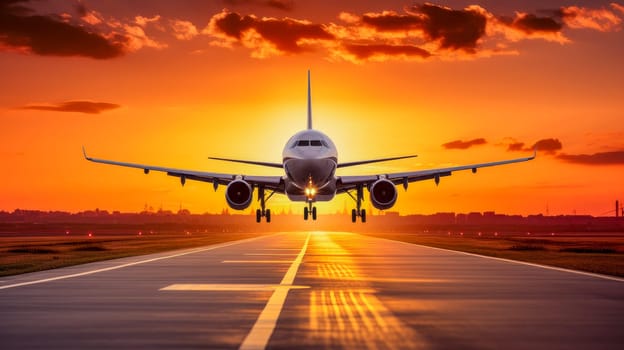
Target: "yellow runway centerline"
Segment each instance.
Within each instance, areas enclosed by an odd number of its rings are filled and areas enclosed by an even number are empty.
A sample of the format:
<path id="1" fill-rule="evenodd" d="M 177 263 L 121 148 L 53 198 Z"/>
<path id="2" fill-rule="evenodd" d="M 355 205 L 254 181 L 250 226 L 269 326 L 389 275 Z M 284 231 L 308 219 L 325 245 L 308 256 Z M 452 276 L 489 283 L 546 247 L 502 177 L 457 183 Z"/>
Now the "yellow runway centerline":
<path id="1" fill-rule="evenodd" d="M 243 341 L 239 349 L 247 350 L 250 349 L 264 349 L 267 345 L 270 338 L 276 326 L 280 314 L 283 308 L 289 289 L 290 288 L 276 288 L 268 302 L 256 321 L 250 332 Z M 308 233 L 304 244 L 296 258 L 292 263 L 279 285 L 292 285 L 307 249 L 311 235 Z"/>

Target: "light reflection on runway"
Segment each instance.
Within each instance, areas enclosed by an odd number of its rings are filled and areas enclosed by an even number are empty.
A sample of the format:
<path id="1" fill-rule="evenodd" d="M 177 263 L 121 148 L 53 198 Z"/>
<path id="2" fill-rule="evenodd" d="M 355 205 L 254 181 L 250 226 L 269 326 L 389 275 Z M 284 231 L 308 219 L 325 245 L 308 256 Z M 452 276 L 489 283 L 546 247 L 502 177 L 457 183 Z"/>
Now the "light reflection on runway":
<path id="1" fill-rule="evenodd" d="M 375 295 L 375 291 L 358 271 L 357 266 L 346 250 L 332 240 L 330 236 L 324 233 L 317 233 L 313 237 L 308 256 L 314 256 L 314 262 L 307 268 L 316 267 L 315 283 L 322 286 L 310 291 L 309 324 L 311 336 L 317 340 L 322 339 L 321 345 L 326 348 L 365 349 L 389 349 L 396 348 L 397 343 L 406 348 L 415 348 L 422 343 L 415 331 L 409 328 L 391 313 Z"/>

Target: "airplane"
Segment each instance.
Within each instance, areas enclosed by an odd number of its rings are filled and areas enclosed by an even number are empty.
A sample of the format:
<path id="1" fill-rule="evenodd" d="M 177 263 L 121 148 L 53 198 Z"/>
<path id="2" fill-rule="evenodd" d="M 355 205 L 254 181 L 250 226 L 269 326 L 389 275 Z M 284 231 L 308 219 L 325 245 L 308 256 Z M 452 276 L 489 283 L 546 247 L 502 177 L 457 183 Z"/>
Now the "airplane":
<path id="1" fill-rule="evenodd" d="M 312 117 L 310 73 L 308 69 L 307 100 L 307 128 L 294 134 L 286 143 L 282 153 L 282 163 L 277 163 L 214 157 L 208 159 L 284 169 L 284 174 L 272 176 L 259 176 L 239 174 L 230 174 L 181 169 L 116 161 L 89 157 L 83 146 L 83 154 L 85 159 L 92 162 L 142 169 L 146 175 L 151 171 L 163 172 L 168 175 L 180 178 L 182 186 L 189 180 L 212 182 L 215 192 L 220 185 L 226 186 L 225 195 L 226 201 L 231 208 L 237 210 L 246 210 L 251 204 L 256 189 L 260 208 L 256 210 L 256 222 L 261 222 L 264 217 L 267 223 L 271 221 L 271 210 L 266 208 L 267 201 L 275 194 L 282 194 L 287 196 L 289 200 L 296 202 L 305 202 L 304 213 L 304 220 L 317 220 L 317 210 L 314 203 L 332 200 L 338 194 L 348 194 L 355 202 L 355 207 L 351 213 L 351 221 L 355 223 L 359 217 L 362 223 L 366 222 L 366 210 L 361 208 L 364 197 L 364 188 L 368 191 L 373 207 L 380 210 L 390 209 L 396 203 L 398 194 L 396 186 L 402 185 L 406 191 L 410 182 L 433 179 L 438 186 L 441 177 L 449 176 L 456 171 L 470 170 L 474 173 L 480 168 L 533 160 L 536 156 L 536 151 L 529 157 L 483 163 L 433 169 L 402 172 L 352 176 L 336 176 L 336 169 L 341 168 L 416 157 L 416 155 L 409 155 L 338 163 L 338 153 L 335 145 L 327 135 L 313 128 Z"/>

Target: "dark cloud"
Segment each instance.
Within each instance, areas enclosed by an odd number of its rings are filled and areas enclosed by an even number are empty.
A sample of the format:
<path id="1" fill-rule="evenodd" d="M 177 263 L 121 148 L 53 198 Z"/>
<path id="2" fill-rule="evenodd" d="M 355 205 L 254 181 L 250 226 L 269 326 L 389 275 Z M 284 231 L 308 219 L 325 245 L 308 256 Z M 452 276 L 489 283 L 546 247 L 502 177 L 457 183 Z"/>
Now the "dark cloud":
<path id="1" fill-rule="evenodd" d="M 105 111 L 115 109 L 121 106 L 116 104 L 110 103 L 101 102 L 83 101 L 68 101 L 57 104 L 45 105 L 30 105 L 22 107 L 20 109 L 37 110 L 49 111 L 66 112 L 74 112 L 90 114 L 98 114 Z"/>
<path id="2" fill-rule="evenodd" d="M 538 151 L 549 154 L 553 154 L 562 149 L 562 144 L 558 139 L 550 138 L 548 139 L 543 139 L 536 142 L 531 148 L 526 150 L 533 150 L 537 148 Z"/>
<path id="3" fill-rule="evenodd" d="M 444 148 L 449 149 L 467 149 L 474 146 L 486 144 L 488 142 L 483 138 L 479 138 L 467 141 L 457 140 L 446 143 L 442 145 Z"/>
<path id="4" fill-rule="evenodd" d="M 521 30 L 529 34 L 537 32 L 559 32 L 563 29 L 563 24 L 558 20 L 560 16 L 557 14 L 555 14 L 551 17 L 539 17 L 533 14 L 520 14 L 509 24 L 513 27 Z"/>
<path id="5" fill-rule="evenodd" d="M 346 51 L 354 55 L 359 59 L 364 60 L 376 56 L 401 56 L 399 55 L 408 56 L 416 56 L 424 58 L 431 56 L 429 52 L 417 46 L 403 45 L 387 45 L 383 44 L 373 45 L 362 45 L 348 44 L 343 46 Z"/>
<path id="6" fill-rule="evenodd" d="M 107 39 L 98 33 L 89 31 L 84 27 L 63 22 L 55 16 L 34 15 L 30 9 L 24 5 L 28 0 L 10 0 L 0 2 L 0 48 L 32 53 L 39 55 L 60 56 L 81 56 L 99 59 L 105 59 L 117 57 L 124 54 L 124 48 L 125 38 L 116 35 L 113 39 Z"/>
<path id="7" fill-rule="evenodd" d="M 224 11 L 211 19 L 210 27 L 214 35 L 221 33 L 240 41 L 243 39 L 243 34 L 253 30 L 263 39 L 264 43 L 258 43 L 256 39 L 249 43 L 241 42 L 255 48 L 259 45 L 266 44 L 274 45 L 280 52 L 293 53 L 298 53 L 305 50 L 299 40 L 306 39 L 314 39 L 331 40 L 335 37 L 327 31 L 322 25 L 286 18 L 281 19 L 269 18 L 258 18 L 255 16 L 242 16 L 237 13 Z"/>
<path id="8" fill-rule="evenodd" d="M 515 143 L 510 143 L 508 146 L 507 151 L 523 151 L 524 149 L 524 145 L 526 145 L 522 142 L 513 142 Z"/>
<path id="9" fill-rule="evenodd" d="M 562 144 L 559 139 L 552 138 L 548 138 L 539 140 L 529 147 L 525 147 L 526 143 L 522 142 L 515 141 L 507 145 L 507 151 L 532 151 L 536 149 L 540 152 L 548 154 L 554 154 L 562 149 Z"/>
<path id="10" fill-rule="evenodd" d="M 413 7 L 407 10 L 407 14 L 400 14 L 390 11 L 385 11 L 381 13 L 372 13 L 364 14 L 360 20 L 362 24 L 373 28 L 379 31 L 398 31 L 419 30 L 426 36 L 429 41 L 440 41 L 440 48 L 447 49 L 463 49 L 467 51 L 474 51 L 478 41 L 485 33 L 487 19 L 483 14 L 473 9 L 457 10 L 426 3 L 425 4 Z"/>
<path id="11" fill-rule="evenodd" d="M 589 155 L 585 154 L 574 155 L 568 154 L 561 154 L 557 156 L 557 158 L 567 162 L 579 164 L 590 165 L 624 165 L 624 151 L 614 151 L 612 152 L 607 152 L 597 153 Z"/>
<path id="12" fill-rule="evenodd" d="M 410 14 L 404 15 L 393 12 L 384 12 L 380 14 L 371 13 L 365 14 L 361 17 L 361 22 L 366 25 L 370 26 L 380 31 L 403 31 L 411 29 L 421 29 L 423 24 L 423 19 L 418 16 Z"/>
<path id="13" fill-rule="evenodd" d="M 410 12 L 418 14 L 424 15 L 423 31 L 431 40 L 440 40 L 440 47 L 448 49 L 462 49 L 472 51 L 476 48 L 477 42 L 485 33 L 487 18 L 482 14 L 472 9 L 456 10 L 427 3 L 423 5 L 413 7 Z"/>

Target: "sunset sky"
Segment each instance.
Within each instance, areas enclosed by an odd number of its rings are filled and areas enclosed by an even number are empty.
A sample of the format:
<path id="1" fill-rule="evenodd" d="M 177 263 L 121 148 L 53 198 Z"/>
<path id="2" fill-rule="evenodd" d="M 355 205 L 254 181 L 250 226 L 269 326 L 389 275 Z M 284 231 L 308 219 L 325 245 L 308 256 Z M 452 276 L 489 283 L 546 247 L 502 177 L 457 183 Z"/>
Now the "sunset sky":
<path id="1" fill-rule="evenodd" d="M 624 201 L 624 2 L 600 1 L 438 1 L 430 3 L 403 1 L 198 0 L 114 1 L 8 0 L 0 3 L 0 210 L 29 209 L 78 211 L 96 208 L 137 212 L 148 206 L 176 211 L 181 206 L 197 213 L 221 211 L 226 205 L 223 186 L 215 194 L 211 184 L 189 181 L 183 188 L 175 177 L 86 162 L 81 155 L 81 145 L 94 157 L 189 169 L 261 175 L 281 174 L 279 170 L 207 160 L 209 156 L 279 162 L 286 139 L 306 125 L 306 71 L 311 69 L 314 126 L 334 139 L 341 162 L 417 153 L 419 158 L 340 169 L 339 174 L 378 174 L 529 156 L 536 143 L 540 151 L 535 161 L 480 170 L 476 175 L 465 171 L 441 179 L 438 188 L 433 181 L 411 183 L 407 193 L 400 187 L 396 209 L 403 214 L 418 213 L 486 211 L 514 214 L 572 214 L 613 215 L 614 200 Z M 350 197 L 339 196 L 331 202 L 317 204 L 320 214 L 354 207 Z M 303 211 L 303 205 L 279 196 L 268 203 L 273 210 Z"/>

